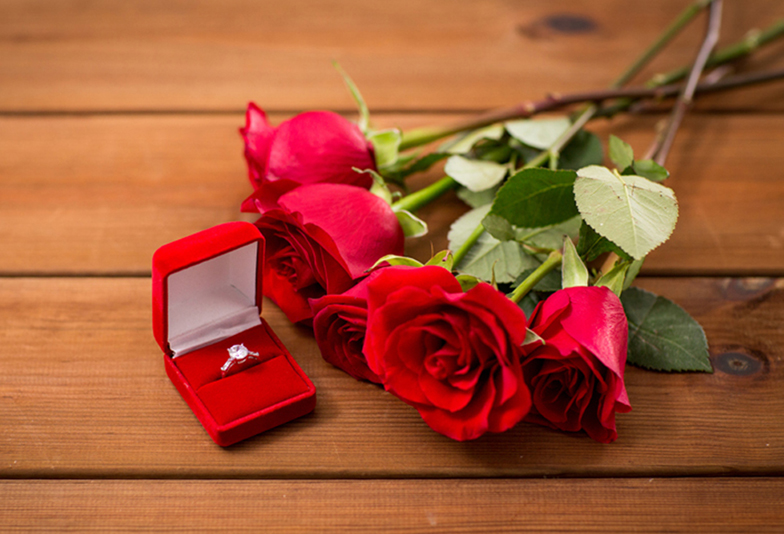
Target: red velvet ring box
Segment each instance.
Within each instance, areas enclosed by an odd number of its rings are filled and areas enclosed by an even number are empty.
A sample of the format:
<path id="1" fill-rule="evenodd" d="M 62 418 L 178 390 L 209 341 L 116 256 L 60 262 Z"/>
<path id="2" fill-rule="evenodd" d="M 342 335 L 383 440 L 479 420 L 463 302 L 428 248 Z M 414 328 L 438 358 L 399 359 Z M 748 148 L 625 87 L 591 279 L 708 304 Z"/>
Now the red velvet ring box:
<path id="1" fill-rule="evenodd" d="M 262 299 L 262 271 L 264 256 L 264 239 L 253 223 L 235 222 L 219 225 L 163 246 L 153 255 L 152 278 L 153 300 L 153 332 L 164 353 L 165 368 L 170 379 L 214 441 L 220 446 L 227 446 L 311 412 L 316 405 L 315 388 L 267 323 L 260 318 Z M 258 353 L 258 364 L 222 378 L 221 368 L 230 356 L 228 348 L 242 343 L 250 353 Z"/>

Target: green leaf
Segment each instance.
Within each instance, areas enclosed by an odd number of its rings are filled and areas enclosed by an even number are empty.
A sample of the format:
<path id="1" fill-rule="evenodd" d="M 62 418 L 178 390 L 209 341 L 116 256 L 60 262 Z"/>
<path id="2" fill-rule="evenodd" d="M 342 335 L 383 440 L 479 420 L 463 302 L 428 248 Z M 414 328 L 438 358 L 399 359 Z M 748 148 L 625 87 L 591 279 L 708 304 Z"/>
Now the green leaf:
<path id="1" fill-rule="evenodd" d="M 482 220 L 482 224 L 487 232 L 500 241 L 517 241 L 517 228 L 510 224 L 508 220 L 500 216 L 490 213 Z"/>
<path id="2" fill-rule="evenodd" d="M 576 175 L 574 171 L 556 171 L 539 168 L 523 169 L 507 180 L 498 192 L 490 213 L 506 218 L 510 224 L 523 228 L 535 228 L 553 225 L 567 220 L 579 214 L 574 199 L 573 188 Z"/>
<path id="3" fill-rule="evenodd" d="M 498 140 L 504 135 L 504 127 L 501 125 L 493 125 L 471 131 L 455 140 L 448 142 L 439 148 L 439 152 L 445 152 L 449 154 L 464 154 L 470 151 L 477 142 L 484 139 Z"/>
<path id="4" fill-rule="evenodd" d="M 596 281 L 594 285 L 600 287 L 607 287 L 618 296 L 620 296 L 624 288 L 624 283 L 625 277 L 630 265 L 630 262 L 621 260 L 616 262 L 612 269 L 608 272 L 604 274 Z"/>
<path id="5" fill-rule="evenodd" d="M 570 238 L 564 238 L 564 248 L 562 266 L 562 288 L 577 287 L 588 286 L 589 275 L 588 270 L 580 258 Z"/>
<path id="6" fill-rule="evenodd" d="M 603 147 L 600 138 L 592 133 L 581 129 L 574 137 L 564 148 L 559 155 L 558 166 L 560 169 L 571 170 L 577 170 L 586 166 L 602 164 L 604 157 Z"/>
<path id="7" fill-rule="evenodd" d="M 669 300 L 638 288 L 630 288 L 621 295 L 621 301 L 627 316 L 629 327 L 628 362 L 634 365 L 650 369 L 665 371 L 697 371 L 712 372 L 705 333 L 700 325 L 681 307 Z"/>
<path id="8" fill-rule="evenodd" d="M 444 268 L 451 272 L 452 270 L 454 258 L 452 253 L 449 249 L 438 253 L 429 260 L 425 265 L 432 266 L 439 266 Z"/>
<path id="9" fill-rule="evenodd" d="M 622 170 L 632 165 L 634 158 L 634 153 L 632 147 L 614 135 L 610 135 L 609 140 L 609 154 L 610 158 L 615 164 L 617 168 Z"/>
<path id="10" fill-rule="evenodd" d="M 469 274 L 488 282 L 492 280 L 494 272 L 497 283 L 509 283 L 515 280 L 521 271 L 538 266 L 539 262 L 527 253 L 521 245 L 513 241 L 502 242 L 485 232 L 460 263 L 454 267 L 465 274 Z M 458 250 L 473 232 L 488 212 L 491 206 L 487 205 L 468 212 L 459 218 L 452 224 L 448 236 L 450 250 Z"/>
<path id="11" fill-rule="evenodd" d="M 404 266 L 421 267 L 424 265 L 422 263 L 415 259 L 403 256 L 391 255 L 386 255 L 378 260 L 368 271 L 371 271 L 383 263 L 387 263 L 391 266 Z"/>
<path id="12" fill-rule="evenodd" d="M 493 187 L 500 183 L 506 175 L 508 167 L 491 161 L 485 161 L 469 159 L 458 155 L 450 157 L 447 161 L 444 170 L 445 173 L 463 186 L 474 192 L 482 191 Z"/>
<path id="13" fill-rule="evenodd" d="M 678 205 L 672 190 L 640 176 L 623 176 L 606 168 L 598 166 L 589 166 L 577 172 L 578 176 L 574 184 L 574 194 L 576 203 L 583 218 L 596 232 L 615 243 L 635 259 L 640 259 L 669 238 L 673 231 L 678 217 Z"/>
<path id="14" fill-rule="evenodd" d="M 460 284 L 464 293 L 468 291 L 483 281 L 471 275 L 463 274 L 459 274 L 455 277 Z"/>
<path id="15" fill-rule="evenodd" d="M 663 167 L 652 160 L 648 159 L 646 160 L 634 161 L 633 165 L 634 173 L 655 182 L 661 182 L 665 180 L 669 177 L 669 172 Z"/>
<path id="16" fill-rule="evenodd" d="M 369 121 L 369 110 L 362 96 L 354 82 L 342 68 L 337 61 L 333 61 L 333 66 L 343 78 L 343 79 L 358 107 L 360 115 L 358 125 L 363 134 L 367 132 Z"/>
<path id="17" fill-rule="evenodd" d="M 559 249 L 563 243 L 565 237 L 577 238 L 582 221 L 578 215 L 563 222 L 552 226 L 536 228 L 522 228 L 516 229 L 518 234 L 516 240 L 529 245 L 542 248 L 553 249 Z"/>
<path id="18" fill-rule="evenodd" d="M 579 231 L 579 238 L 577 246 L 577 250 L 580 257 L 589 262 L 594 260 L 600 255 L 607 252 L 613 252 L 625 259 L 631 259 L 631 257 L 622 250 L 615 244 L 606 238 L 597 233 L 583 221 Z"/>
<path id="19" fill-rule="evenodd" d="M 396 129 L 390 129 L 372 133 L 368 138 L 374 149 L 376 164 L 379 169 L 392 165 L 397 161 L 399 148 L 402 136 L 400 130 Z"/>
<path id="20" fill-rule="evenodd" d="M 472 208 L 477 208 L 492 203 L 499 188 L 498 186 L 495 187 L 476 192 L 471 191 L 467 188 L 463 187 L 458 188 L 457 195 L 462 201 Z"/>
<path id="21" fill-rule="evenodd" d="M 531 147 L 543 150 L 548 149 L 558 138 L 562 134 L 571 127 L 571 121 L 567 116 L 553 119 L 539 119 L 535 120 L 529 119 L 518 120 L 506 122 L 504 125 L 509 134 L 523 143 Z"/>
<path id="22" fill-rule="evenodd" d="M 427 234 L 428 230 L 428 227 L 426 223 L 407 210 L 396 210 L 395 213 L 403 231 L 406 237 L 420 237 Z"/>

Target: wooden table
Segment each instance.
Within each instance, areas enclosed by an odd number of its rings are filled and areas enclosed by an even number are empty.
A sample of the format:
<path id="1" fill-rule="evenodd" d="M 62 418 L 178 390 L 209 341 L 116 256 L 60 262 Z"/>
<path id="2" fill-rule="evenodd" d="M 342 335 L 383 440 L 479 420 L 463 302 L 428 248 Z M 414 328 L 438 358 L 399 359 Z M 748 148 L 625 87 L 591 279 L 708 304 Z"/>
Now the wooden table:
<path id="1" fill-rule="evenodd" d="M 619 439 L 612 446 L 526 424 L 470 443 L 456 443 L 428 430 L 415 411 L 372 384 L 358 382 L 324 362 L 309 331 L 291 325 L 270 301 L 262 312 L 317 387 L 316 412 L 225 450 L 213 444 L 164 374 L 162 355 L 151 334 L 150 259 L 157 246 L 215 224 L 240 218 L 238 206 L 249 190 L 238 131 L 248 99 L 269 110 L 274 123 L 305 109 L 328 108 L 354 116 L 352 102 L 329 61 L 336 58 L 361 87 L 377 125 L 409 127 L 448 123 L 476 111 L 560 92 L 606 87 L 686 4 L 686 0 L 565 2 L 488 0 L 267 2 L 240 0 L 180 2 L 3 0 L 0 9 L 0 530 L 134 530 L 407 531 L 628 531 L 781 532 L 784 525 L 784 331 L 784 90 L 782 83 L 704 99 L 686 119 L 668 163 L 682 210 L 674 238 L 651 255 L 637 284 L 675 300 L 704 324 L 716 373 L 675 375 L 627 369 L 627 385 L 634 411 L 618 418 Z M 764 27 L 784 15 L 780 0 L 726 1 L 722 43 L 736 41 L 751 27 Z M 450 195 L 422 212 L 433 232 L 407 245 L 420 258 L 445 247 L 448 224 L 466 208 Z M 663 114 L 649 114 L 590 125 L 604 140 L 612 131 L 643 152 Z M 643 77 L 691 62 L 702 34 L 702 21 L 672 44 Z M 748 67 L 782 67 L 783 42 L 749 60 Z M 440 177 L 436 171 L 412 181 L 415 188 Z"/>

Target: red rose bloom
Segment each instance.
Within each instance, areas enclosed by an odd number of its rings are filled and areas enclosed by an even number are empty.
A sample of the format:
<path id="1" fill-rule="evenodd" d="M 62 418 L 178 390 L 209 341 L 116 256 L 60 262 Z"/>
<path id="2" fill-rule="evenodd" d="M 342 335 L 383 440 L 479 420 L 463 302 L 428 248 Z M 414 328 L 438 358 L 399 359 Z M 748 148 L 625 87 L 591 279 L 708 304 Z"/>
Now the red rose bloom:
<path id="1" fill-rule="evenodd" d="M 372 185 L 372 178 L 367 174 L 361 174 L 351 169 L 376 169 L 372 146 L 355 124 L 332 112 L 324 111 L 313 111 L 299 114 L 275 127 L 269 126 L 265 112 L 250 102 L 246 114 L 246 126 L 239 130 L 245 142 L 245 154 L 251 183 L 256 190 L 266 183 L 284 180 L 299 184 L 328 183 L 343 183 L 368 188 Z"/>
<path id="2" fill-rule="evenodd" d="M 526 331 L 526 318 L 522 311 L 502 293 L 483 283 L 464 293 L 456 279 L 445 269 L 434 265 L 413 269 L 393 267 L 382 269 L 376 278 L 368 283 L 368 321 L 364 349 L 369 368 L 380 377 L 386 390 L 417 409 L 424 420 L 435 431 L 460 441 L 477 438 L 486 432 L 502 432 L 512 427 L 524 417 L 530 408 L 531 398 L 520 368 L 521 347 Z"/>
<path id="3" fill-rule="evenodd" d="M 525 420 L 565 431 L 585 430 L 592 439 L 605 443 L 613 442 L 617 437 L 614 413 L 631 411 L 623 379 L 627 350 L 628 327 L 623 308 L 617 296 L 605 287 L 574 287 L 555 292 L 534 311 L 530 328 L 546 342 L 535 348 L 523 358 L 523 370 L 532 393 L 533 407 Z"/>
<path id="4" fill-rule="evenodd" d="M 256 223 L 266 240 L 263 290 L 284 312 L 292 322 L 306 321 L 313 318 L 308 299 L 345 291 L 380 258 L 388 254 L 402 255 L 405 236 L 392 209 L 384 200 L 361 188 L 338 184 L 316 184 L 299 187 L 277 198 L 277 208 L 266 211 Z"/>
<path id="5" fill-rule="evenodd" d="M 367 361 L 362 351 L 367 325 L 367 284 L 382 271 L 376 270 L 345 293 L 325 296 L 310 302 L 313 313 L 313 326 L 315 338 L 324 359 L 359 380 L 367 380 L 377 383 L 382 381 L 368 366 Z"/>

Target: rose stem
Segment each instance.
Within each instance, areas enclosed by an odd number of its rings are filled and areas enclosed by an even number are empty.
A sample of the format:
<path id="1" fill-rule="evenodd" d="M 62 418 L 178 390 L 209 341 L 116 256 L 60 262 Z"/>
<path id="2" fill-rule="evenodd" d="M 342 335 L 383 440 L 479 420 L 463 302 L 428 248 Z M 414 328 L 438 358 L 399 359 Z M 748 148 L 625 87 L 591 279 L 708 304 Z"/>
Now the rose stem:
<path id="1" fill-rule="evenodd" d="M 664 30 L 661 34 L 611 85 L 610 89 L 616 89 L 624 84 L 636 74 L 689 22 L 711 1 L 701 0 L 692 4 L 685 9 L 668 28 Z M 582 110 L 569 129 L 557 138 L 553 145 L 525 164 L 522 169 L 538 167 L 548 161 L 560 151 L 579 131 L 596 112 L 599 107 L 595 104 L 591 104 Z M 456 268 L 485 231 L 481 222 L 465 242 L 454 252 L 453 263 Z"/>
<path id="2" fill-rule="evenodd" d="M 461 122 L 445 127 L 418 128 L 405 133 L 399 149 L 403 150 L 416 147 L 465 131 L 480 128 L 496 123 L 514 119 L 524 119 L 545 111 L 550 111 L 564 105 L 558 103 L 560 96 L 550 96 L 542 101 L 529 101 L 510 107 L 491 111 Z M 764 31 L 752 30 L 740 41 L 721 49 L 711 56 L 705 68 L 722 65 L 747 55 L 768 44 L 784 35 L 784 20 L 779 20 Z M 646 85 L 650 88 L 662 87 L 677 81 L 688 75 L 690 67 L 685 67 L 654 76 Z M 634 102 L 630 99 L 619 103 L 609 111 L 603 111 L 602 116 L 612 115 L 627 108 Z M 569 101 L 568 104 L 578 103 L 579 101 Z"/>
<path id="3" fill-rule="evenodd" d="M 599 102 L 621 98 L 627 98 L 636 101 L 643 99 L 651 99 L 658 100 L 678 95 L 683 89 L 682 84 L 671 84 L 666 86 L 656 87 L 640 87 L 600 90 L 560 96 L 551 96 L 537 104 L 539 110 L 545 110 L 544 102 L 549 102 L 547 110 L 578 103 L 591 102 Z M 714 82 L 705 82 L 698 84 L 695 90 L 695 94 L 717 92 L 784 79 L 784 68 L 770 71 L 746 73 L 730 76 Z M 403 209 L 414 212 L 447 191 L 456 187 L 458 183 L 448 176 L 404 197 L 393 204 L 396 209 Z M 533 161 L 537 166 L 545 162 L 551 156 L 545 150 Z M 598 113 L 605 116 L 604 107 Z"/>
<path id="4" fill-rule="evenodd" d="M 655 159 L 656 163 L 663 166 L 671 148 L 676 134 L 686 112 L 692 104 L 698 81 L 704 69 L 711 52 L 718 40 L 721 26 L 722 0 L 715 0 L 711 5 L 708 24 L 705 37 L 701 45 L 689 74 L 687 81 L 673 108 L 668 125 L 662 133 L 657 136 L 646 156 Z M 601 271 L 612 268 L 618 258 L 617 254 L 611 252 L 602 265 Z"/>
<path id="5" fill-rule="evenodd" d="M 392 208 L 396 211 L 403 210 L 414 212 L 439 197 L 447 191 L 456 187 L 459 183 L 447 176 L 419 190 L 405 196 L 392 204 Z"/>
<path id="6" fill-rule="evenodd" d="M 509 298 L 515 302 L 519 302 L 528 292 L 551 271 L 561 264 L 562 259 L 562 255 L 560 251 L 556 250 L 550 253 L 545 261 L 519 285 L 513 291 Z"/>
<path id="7" fill-rule="evenodd" d="M 698 53 L 683 90 L 675 103 L 668 126 L 660 144 L 657 143 L 657 149 L 652 151 L 656 163 L 663 166 L 674 141 L 678 129 L 687 110 L 691 107 L 698 81 L 704 69 L 708 59 L 719 38 L 723 0 L 714 0 L 710 7 L 709 22 L 705 38 Z"/>

